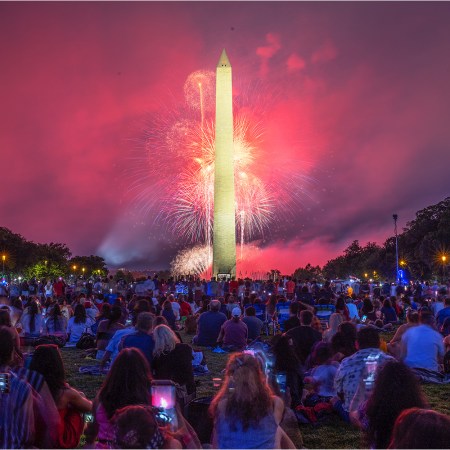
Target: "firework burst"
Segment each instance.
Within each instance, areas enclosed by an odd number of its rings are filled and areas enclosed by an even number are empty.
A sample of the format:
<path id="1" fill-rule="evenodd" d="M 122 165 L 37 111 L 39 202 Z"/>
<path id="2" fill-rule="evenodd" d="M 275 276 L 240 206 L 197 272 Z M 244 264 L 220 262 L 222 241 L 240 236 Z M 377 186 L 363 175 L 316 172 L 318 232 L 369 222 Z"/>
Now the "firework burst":
<path id="1" fill-rule="evenodd" d="M 153 116 L 145 125 L 135 150 L 135 169 L 131 175 L 130 189 L 145 214 L 152 214 L 155 220 L 163 221 L 174 235 L 190 242 L 203 245 L 194 247 L 191 253 L 187 250 L 178 256 L 185 258 L 196 256 L 195 263 L 200 267 L 211 258 L 212 223 L 213 219 L 215 133 L 214 114 L 215 77 L 213 72 L 200 71 L 190 74 L 184 85 L 185 103 L 174 108 L 164 107 L 158 116 Z M 312 180 L 299 170 L 290 172 L 274 163 L 273 155 L 277 149 L 268 149 L 264 141 L 264 131 L 266 127 L 264 109 L 260 106 L 261 89 L 256 87 L 257 95 L 241 94 L 234 98 L 234 147 L 236 214 L 236 228 L 240 243 L 240 256 L 243 257 L 244 243 L 263 237 L 273 224 L 275 216 L 279 218 L 303 201 L 308 195 L 307 186 Z M 184 265 L 176 257 L 174 271 Z M 207 258 L 202 252 L 200 248 L 207 249 Z M 257 104 L 252 104 L 250 99 L 256 99 Z"/>

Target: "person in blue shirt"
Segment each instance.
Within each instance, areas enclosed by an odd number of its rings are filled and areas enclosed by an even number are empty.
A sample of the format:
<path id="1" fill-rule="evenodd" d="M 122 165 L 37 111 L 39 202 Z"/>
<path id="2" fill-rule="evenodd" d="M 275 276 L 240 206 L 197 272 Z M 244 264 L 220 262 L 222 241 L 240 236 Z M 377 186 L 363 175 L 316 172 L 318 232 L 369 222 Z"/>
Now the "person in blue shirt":
<path id="1" fill-rule="evenodd" d="M 450 297 L 447 297 L 444 302 L 444 308 L 439 311 L 436 317 L 436 319 L 438 327 L 442 327 L 442 326 L 444 322 L 447 317 L 450 317 Z"/>
<path id="2" fill-rule="evenodd" d="M 136 331 L 125 336 L 122 341 L 122 348 L 137 348 L 142 352 L 151 366 L 153 358 L 153 352 L 155 344 L 152 334 L 154 319 L 154 315 L 148 312 L 144 312 L 138 315 L 136 326 Z"/>
<path id="3" fill-rule="evenodd" d="M 210 310 L 203 313 L 200 316 L 197 323 L 197 335 L 193 338 L 193 342 L 195 345 L 208 347 L 209 346 L 215 346 L 222 326 L 227 320 L 226 315 L 220 312 L 221 304 L 220 300 L 212 300 L 209 305 Z"/>

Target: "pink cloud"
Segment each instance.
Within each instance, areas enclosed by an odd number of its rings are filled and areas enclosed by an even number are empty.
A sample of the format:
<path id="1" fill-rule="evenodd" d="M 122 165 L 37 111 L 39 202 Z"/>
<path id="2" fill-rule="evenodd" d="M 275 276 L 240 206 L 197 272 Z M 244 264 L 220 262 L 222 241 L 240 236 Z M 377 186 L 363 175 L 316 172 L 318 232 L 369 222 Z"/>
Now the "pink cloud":
<path id="1" fill-rule="evenodd" d="M 306 64 L 305 60 L 295 53 L 294 53 L 289 56 L 289 57 L 287 61 L 287 67 L 289 72 L 294 72 L 299 71 L 305 68 Z"/>
<path id="2" fill-rule="evenodd" d="M 338 55 L 338 51 L 334 44 L 330 41 L 326 41 L 319 49 L 314 52 L 311 59 L 313 63 L 327 62 L 335 59 Z"/>
<path id="3" fill-rule="evenodd" d="M 260 72 L 262 76 L 266 75 L 268 71 L 268 61 L 281 49 L 280 36 L 274 33 L 268 33 L 266 36 L 266 40 L 267 46 L 262 46 L 257 48 L 256 53 L 261 59 L 261 63 Z"/>

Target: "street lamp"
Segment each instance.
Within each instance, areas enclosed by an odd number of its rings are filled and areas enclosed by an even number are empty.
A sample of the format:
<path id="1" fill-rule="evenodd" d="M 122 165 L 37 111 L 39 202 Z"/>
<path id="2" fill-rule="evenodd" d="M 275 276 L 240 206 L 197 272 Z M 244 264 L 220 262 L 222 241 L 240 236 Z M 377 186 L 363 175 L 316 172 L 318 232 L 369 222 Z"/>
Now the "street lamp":
<path id="1" fill-rule="evenodd" d="M 87 270 L 83 267 L 82 269 L 83 277 L 84 279 L 85 270 Z"/>
<path id="2" fill-rule="evenodd" d="M 397 285 L 399 282 L 399 270 L 398 266 L 399 266 L 398 247 L 398 241 L 397 224 L 398 216 L 397 214 L 393 214 L 394 226 L 395 237 L 396 255 L 396 279 Z"/>
<path id="3" fill-rule="evenodd" d="M 5 264 L 6 256 L 4 253 L 2 256 L 2 274 L 4 277 L 4 268 Z"/>

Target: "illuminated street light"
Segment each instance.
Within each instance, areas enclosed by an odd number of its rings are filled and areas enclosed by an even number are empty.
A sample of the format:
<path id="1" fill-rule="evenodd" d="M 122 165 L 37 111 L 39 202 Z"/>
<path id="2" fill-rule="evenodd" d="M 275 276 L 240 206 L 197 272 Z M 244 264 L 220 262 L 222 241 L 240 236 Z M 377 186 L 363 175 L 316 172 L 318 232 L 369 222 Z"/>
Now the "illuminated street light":
<path id="1" fill-rule="evenodd" d="M 4 268 L 5 264 L 6 256 L 4 253 L 2 256 L 2 275 L 4 275 Z"/>

